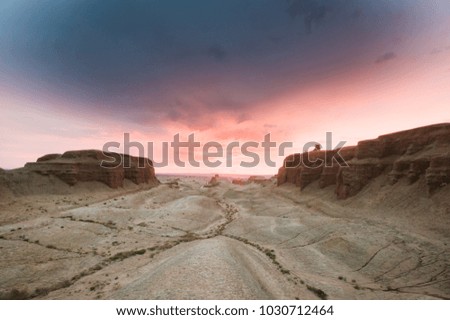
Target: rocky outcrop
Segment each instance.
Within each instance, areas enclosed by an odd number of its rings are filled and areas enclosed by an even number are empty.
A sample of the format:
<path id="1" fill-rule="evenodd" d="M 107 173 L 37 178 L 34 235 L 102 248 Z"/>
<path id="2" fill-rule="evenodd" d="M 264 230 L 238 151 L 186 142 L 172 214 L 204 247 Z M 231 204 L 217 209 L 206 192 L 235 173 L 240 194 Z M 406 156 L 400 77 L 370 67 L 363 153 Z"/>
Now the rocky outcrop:
<path id="1" fill-rule="evenodd" d="M 269 179 L 262 176 L 251 176 L 247 179 L 247 183 L 252 183 L 256 184 L 265 185 L 273 183 L 271 179 L 269 177 Z"/>
<path id="2" fill-rule="evenodd" d="M 217 174 L 211 178 L 208 183 L 203 186 L 208 188 L 211 187 L 213 187 L 218 186 L 220 182 L 219 181 L 219 175 Z"/>
<path id="3" fill-rule="evenodd" d="M 26 169 L 44 175 L 52 175 L 58 177 L 69 185 L 73 185 L 80 181 L 96 181 L 103 182 L 112 188 L 123 187 L 124 179 L 128 179 L 137 184 L 146 183 L 151 184 L 155 184 L 159 183 L 156 177 L 152 162 L 150 159 L 115 153 L 105 152 L 97 150 L 83 150 L 79 151 L 69 151 L 62 154 L 50 154 L 39 158 L 36 162 L 28 163 L 25 166 Z"/>
<path id="4" fill-rule="evenodd" d="M 247 184 L 247 181 L 244 179 L 238 178 L 234 178 L 236 179 L 232 179 L 232 184 L 239 185 L 241 185 L 242 186 Z"/>
<path id="5" fill-rule="evenodd" d="M 443 123 L 380 136 L 376 139 L 361 141 L 355 147 L 347 147 L 337 150 L 325 150 L 291 155 L 286 158 L 283 166 L 279 169 L 277 181 L 278 185 L 286 183 L 292 183 L 303 189 L 316 180 L 322 189 L 331 185 L 336 185 L 335 191 L 338 198 L 343 199 L 355 195 L 373 179 L 385 173 L 391 184 L 395 184 L 401 179 L 406 179 L 407 183 L 415 183 L 420 177 L 424 177 L 430 194 L 435 190 L 450 183 L 450 123 Z"/>
<path id="6" fill-rule="evenodd" d="M 450 183 L 450 154 L 447 154 L 443 156 L 436 156 L 430 160 L 430 166 L 426 170 L 426 180 L 431 192 L 438 188 L 446 185 Z"/>
<path id="7" fill-rule="evenodd" d="M 245 185 L 254 184 L 258 184 L 264 186 L 274 184 L 275 178 L 266 178 L 263 176 L 251 176 L 247 179 L 239 178 L 232 179 L 232 184 L 244 186 Z"/>
<path id="8" fill-rule="evenodd" d="M 280 168 L 277 177 L 277 184 L 280 185 L 286 183 L 293 183 L 302 189 L 314 181 L 319 180 L 320 187 L 325 187 L 331 185 L 336 184 L 336 177 L 340 168 L 346 164 L 346 162 L 354 157 L 355 147 L 348 147 L 337 150 L 328 150 L 314 151 L 306 153 L 290 155 L 285 159 L 283 167 Z"/>

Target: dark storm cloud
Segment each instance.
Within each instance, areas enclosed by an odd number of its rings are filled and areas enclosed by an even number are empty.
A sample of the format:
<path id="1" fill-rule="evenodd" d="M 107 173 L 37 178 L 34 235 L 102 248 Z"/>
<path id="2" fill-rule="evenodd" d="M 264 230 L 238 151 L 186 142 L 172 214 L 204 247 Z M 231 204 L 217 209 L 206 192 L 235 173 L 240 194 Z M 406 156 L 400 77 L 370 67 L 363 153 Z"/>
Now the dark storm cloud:
<path id="1" fill-rule="evenodd" d="M 203 115 L 214 116 L 215 112 L 228 112 L 239 121 L 259 103 L 290 90 L 300 90 L 311 83 L 337 74 L 342 75 L 354 66 L 364 65 L 372 61 L 374 50 L 380 51 L 379 44 L 410 26 L 398 16 L 415 9 L 411 1 L 331 0 L 292 0 L 288 1 L 260 0 L 251 1 L 231 0 L 174 0 L 156 1 L 134 0 L 73 0 L 49 1 L 1 0 L 0 5 L 0 69 L 5 80 L 26 79 L 17 85 L 27 90 L 27 83 L 31 83 L 50 93 L 85 106 L 79 112 L 104 113 L 114 117 L 145 123 L 161 121 L 165 119 L 190 124 L 210 123 Z"/>
<path id="2" fill-rule="evenodd" d="M 388 61 L 396 58 L 398 56 L 393 52 L 387 52 L 377 58 L 375 61 L 376 64 L 383 63 L 387 62 Z"/>

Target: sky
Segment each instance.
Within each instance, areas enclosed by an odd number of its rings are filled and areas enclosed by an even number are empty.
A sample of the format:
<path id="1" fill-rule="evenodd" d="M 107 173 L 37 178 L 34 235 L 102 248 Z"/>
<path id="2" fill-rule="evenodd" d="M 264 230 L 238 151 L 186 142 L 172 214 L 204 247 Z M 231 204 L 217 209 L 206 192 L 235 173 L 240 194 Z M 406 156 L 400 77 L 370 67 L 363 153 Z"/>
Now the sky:
<path id="1" fill-rule="evenodd" d="M 305 142 L 316 141 L 325 146 L 327 131 L 332 133 L 332 147 L 344 140 L 349 145 L 387 133 L 442 122 L 450 122 L 450 2 L 446 0 L 213 0 L 61 0 L 57 1 L 1 0 L 0 5 L 0 167 L 8 169 L 20 167 L 44 154 L 83 149 L 103 149 L 108 142 L 119 143 L 109 151 L 124 152 L 124 134 L 128 134 L 130 140 L 143 144 L 144 153 L 159 163 L 163 160 L 163 142 L 169 142 L 168 164 L 156 169 L 157 173 L 215 173 L 274 174 L 287 154 L 301 151 Z M 241 163 L 253 160 L 237 147 L 230 151 L 232 163 L 226 164 L 225 157 L 214 157 L 223 163 L 217 167 L 176 165 L 170 144 L 177 133 L 183 142 L 192 133 L 201 146 L 195 150 L 195 159 L 202 159 L 204 144 L 216 142 L 225 148 L 232 143 L 256 142 L 246 150 L 256 153 L 261 161 L 250 169 Z M 292 142 L 292 147 L 282 151 L 274 147 L 269 150 L 273 166 L 264 162 L 261 144 L 268 133 L 274 143 Z M 129 150 L 132 155 L 140 154 L 136 147 Z M 183 149 L 180 156 L 186 160 L 187 151 Z"/>

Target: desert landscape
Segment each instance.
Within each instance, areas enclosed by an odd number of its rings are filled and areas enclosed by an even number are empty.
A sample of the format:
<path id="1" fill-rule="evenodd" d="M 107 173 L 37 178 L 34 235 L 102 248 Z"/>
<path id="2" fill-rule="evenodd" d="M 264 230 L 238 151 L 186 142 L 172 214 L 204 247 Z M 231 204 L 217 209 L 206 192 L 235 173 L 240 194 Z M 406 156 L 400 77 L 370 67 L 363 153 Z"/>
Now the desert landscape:
<path id="1" fill-rule="evenodd" d="M 335 161 L 331 167 L 317 166 L 313 160 L 335 155 L 336 151 L 313 151 L 308 154 L 309 165 L 304 165 L 305 154 L 291 155 L 275 177 L 251 177 L 247 179 L 219 176 L 214 177 L 159 175 L 149 163 L 140 158 L 92 150 L 76 151 L 44 156 L 20 169 L 0 171 L 0 296 L 4 299 L 450 299 L 450 123 L 444 123 L 381 136 L 341 150 L 341 158 L 348 166 Z M 122 166 L 101 167 L 99 162 L 107 156 L 115 158 Z"/>

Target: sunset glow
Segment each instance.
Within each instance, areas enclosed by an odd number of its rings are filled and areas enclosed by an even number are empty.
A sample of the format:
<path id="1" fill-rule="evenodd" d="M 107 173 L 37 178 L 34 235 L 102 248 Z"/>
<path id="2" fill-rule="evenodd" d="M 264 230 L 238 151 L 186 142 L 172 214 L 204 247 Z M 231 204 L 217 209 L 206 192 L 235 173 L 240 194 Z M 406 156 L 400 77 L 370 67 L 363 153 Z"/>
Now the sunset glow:
<path id="1" fill-rule="evenodd" d="M 320 1 L 305 1 L 310 5 L 292 7 L 292 1 L 198 1 L 196 6 L 186 5 L 184 1 L 70 1 L 50 3 L 8 0 L 0 2 L 0 102 L 1 116 L 0 167 L 8 169 L 22 166 L 44 154 L 80 149 L 101 149 L 109 141 L 123 142 L 124 133 L 144 145 L 153 141 L 155 148 L 155 161 L 160 159 L 162 141 L 170 142 L 178 132 L 184 140 L 192 132 L 201 144 L 214 140 L 224 146 L 233 141 L 261 143 L 268 132 L 276 143 L 293 142 L 294 146 L 289 153 L 298 152 L 305 142 L 314 141 L 324 144 L 326 132 L 332 132 L 335 143 L 344 140 L 348 145 L 386 133 L 442 122 L 450 122 L 450 3 L 444 0 L 382 1 L 327 1 L 322 15 L 310 16 Z M 243 156 L 236 152 L 232 167 L 178 167 L 171 162 L 167 167 L 157 169 L 157 173 L 249 173 L 247 168 L 238 165 Z M 272 155 L 276 168 L 262 164 L 252 169 L 251 174 L 275 174 L 284 157 L 274 149 Z M 262 148 L 256 151 L 262 157 Z M 201 152 L 195 156 L 201 160 Z"/>

